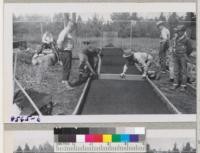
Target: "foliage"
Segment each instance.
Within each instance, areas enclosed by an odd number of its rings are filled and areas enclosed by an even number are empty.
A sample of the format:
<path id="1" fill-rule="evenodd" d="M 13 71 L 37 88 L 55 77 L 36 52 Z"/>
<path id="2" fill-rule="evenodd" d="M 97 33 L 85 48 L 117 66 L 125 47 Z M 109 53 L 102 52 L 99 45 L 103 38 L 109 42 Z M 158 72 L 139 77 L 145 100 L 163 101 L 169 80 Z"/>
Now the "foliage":
<path id="1" fill-rule="evenodd" d="M 196 39 L 196 33 L 195 29 L 196 25 L 196 16 L 193 12 L 189 12 L 184 16 L 178 16 L 177 13 L 173 12 L 167 18 L 164 13 L 161 13 L 159 17 L 149 19 L 145 19 L 142 17 L 138 17 L 138 13 L 111 13 L 111 21 L 104 21 L 104 17 L 99 17 L 96 13 L 90 20 L 90 18 L 86 21 L 82 20 L 81 16 L 78 16 L 76 20 L 77 24 L 77 28 L 76 33 L 77 37 L 85 37 L 83 38 L 92 37 L 101 37 L 104 30 L 105 31 L 117 31 L 119 37 L 126 38 L 130 37 L 132 34 L 132 37 L 144 37 L 159 38 L 159 31 L 156 26 L 156 21 L 161 20 L 165 22 L 171 33 L 173 36 L 173 28 L 179 24 L 183 24 L 187 27 L 189 35 L 192 39 Z M 20 39 L 26 40 L 29 42 L 40 42 L 42 33 L 43 33 L 47 30 L 52 32 L 55 39 L 57 39 L 59 32 L 63 29 L 64 25 L 64 18 L 67 18 L 68 14 L 67 12 L 64 16 L 62 13 L 58 13 L 51 17 L 43 17 L 35 15 L 21 16 L 13 16 L 14 23 L 13 28 L 14 40 L 22 40 Z M 137 22 L 133 22 L 131 26 L 131 19 Z M 44 21 L 42 22 L 31 22 L 33 21 Z M 25 21 L 23 22 L 15 22 L 17 21 Z M 26 21 L 32 21 L 30 22 L 24 22 Z M 130 32 L 132 27 L 132 33 Z"/>
<path id="2" fill-rule="evenodd" d="M 23 150 L 20 145 L 19 147 L 18 145 L 17 151 L 16 149 L 15 153 L 38 153 L 42 152 L 45 153 L 43 152 L 53 153 L 54 151 L 53 146 L 47 142 L 45 144 L 41 145 L 38 146 L 40 147 L 33 146 L 33 147 L 31 150 L 28 144 L 25 144 L 25 146 Z"/>
<path id="3" fill-rule="evenodd" d="M 170 147 L 168 151 L 161 151 L 162 153 L 166 153 L 164 152 L 169 153 L 196 153 L 196 149 L 192 148 L 189 142 L 188 142 L 182 147 L 184 148 L 180 149 L 177 147 L 177 143 L 174 143 L 174 145 L 172 149 Z M 147 147 L 147 153 L 156 153 L 157 151 L 158 150 L 152 149 L 151 150 L 150 144 L 147 144 L 146 149 Z"/>

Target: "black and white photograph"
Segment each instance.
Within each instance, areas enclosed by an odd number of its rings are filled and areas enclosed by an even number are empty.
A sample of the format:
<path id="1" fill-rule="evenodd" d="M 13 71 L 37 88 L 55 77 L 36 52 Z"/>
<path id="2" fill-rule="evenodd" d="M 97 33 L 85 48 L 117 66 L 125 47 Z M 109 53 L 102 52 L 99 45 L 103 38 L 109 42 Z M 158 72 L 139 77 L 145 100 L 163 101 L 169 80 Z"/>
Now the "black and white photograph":
<path id="1" fill-rule="evenodd" d="M 14 112 L 23 115 L 34 115 L 38 114 L 47 115 L 88 115 L 141 114 L 196 114 L 196 109 L 196 12 L 116 12 L 107 13 L 97 12 L 86 12 L 82 13 L 74 12 L 70 13 L 66 12 L 56 13 L 16 13 L 13 14 L 13 49 L 14 93 L 13 104 Z"/>
<path id="2" fill-rule="evenodd" d="M 12 70 L 8 69 L 8 79 L 7 86 L 4 93 L 8 93 L 5 99 L 11 103 L 5 104 L 6 116 L 6 120 L 14 122 L 22 117 L 41 116 L 45 118 L 54 119 L 50 117 L 67 117 L 66 121 L 72 117 L 99 117 L 102 115 L 117 117 L 119 115 L 144 115 L 148 116 L 155 115 L 161 116 L 163 115 L 176 116 L 179 114 L 193 116 L 190 120 L 194 120 L 194 114 L 196 114 L 196 13 L 194 5 L 189 4 L 185 5 L 181 4 L 183 10 L 179 10 L 176 4 L 171 5 L 167 11 L 164 6 L 160 4 L 155 4 L 156 10 L 152 10 L 149 5 L 142 4 L 124 5 L 115 4 L 103 5 L 96 4 L 84 5 L 70 3 L 69 5 L 51 4 L 46 5 L 30 4 L 10 5 L 7 10 L 5 21 L 6 32 L 5 38 L 7 43 L 8 55 L 11 58 L 6 58 L 5 62 L 8 65 L 12 64 Z M 45 122 L 37 117 L 38 122 Z M 87 9 L 91 5 L 92 10 Z M 107 6 L 113 6 L 110 10 Z M 185 121 L 190 118 L 184 117 Z M 57 119 L 53 121 L 60 122 Z M 105 7 L 105 11 L 101 10 Z"/>
<path id="3" fill-rule="evenodd" d="M 146 133 L 146 138 L 145 142 L 146 148 L 146 153 L 196 153 L 196 151 L 195 130 L 187 129 L 148 129 Z M 27 153 L 31 152 L 36 153 L 54 153 L 54 136 L 52 131 L 44 130 L 39 131 L 35 130 L 37 131 L 13 131 L 13 153 Z M 87 143 L 80 143 L 83 145 L 87 145 Z M 101 145 L 101 142 L 96 144 Z M 105 130 L 109 128 L 103 128 Z M 114 142 L 110 142 L 111 145 Z M 90 143 L 91 144 L 90 146 L 95 143 Z M 119 151 L 114 151 L 117 152 L 121 152 Z M 111 130 L 107 130 L 107 132 L 109 131 Z M 127 144 L 123 144 L 121 145 L 125 145 Z M 21 136 L 24 135 L 24 137 Z"/>

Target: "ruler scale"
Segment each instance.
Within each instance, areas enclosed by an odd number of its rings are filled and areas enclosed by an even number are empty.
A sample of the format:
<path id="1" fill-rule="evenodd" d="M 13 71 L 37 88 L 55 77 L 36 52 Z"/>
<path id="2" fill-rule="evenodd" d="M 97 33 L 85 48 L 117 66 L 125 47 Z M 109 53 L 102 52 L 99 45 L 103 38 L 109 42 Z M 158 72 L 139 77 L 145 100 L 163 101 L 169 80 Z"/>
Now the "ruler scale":
<path id="1" fill-rule="evenodd" d="M 108 143 L 110 144 L 104 143 L 83 143 L 85 144 L 77 143 L 71 143 L 67 144 L 59 143 L 55 143 L 54 146 L 54 151 L 57 152 L 146 152 L 146 149 L 145 144 L 141 143 Z"/>

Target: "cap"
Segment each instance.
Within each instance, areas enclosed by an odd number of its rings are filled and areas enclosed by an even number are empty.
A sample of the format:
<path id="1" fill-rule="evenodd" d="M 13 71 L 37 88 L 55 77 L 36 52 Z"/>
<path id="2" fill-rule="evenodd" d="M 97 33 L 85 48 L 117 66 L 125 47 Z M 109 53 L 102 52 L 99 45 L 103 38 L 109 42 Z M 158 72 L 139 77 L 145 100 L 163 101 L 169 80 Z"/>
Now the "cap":
<path id="1" fill-rule="evenodd" d="M 163 21 L 159 21 L 156 23 L 157 27 L 161 25 L 164 25 L 164 22 Z"/>

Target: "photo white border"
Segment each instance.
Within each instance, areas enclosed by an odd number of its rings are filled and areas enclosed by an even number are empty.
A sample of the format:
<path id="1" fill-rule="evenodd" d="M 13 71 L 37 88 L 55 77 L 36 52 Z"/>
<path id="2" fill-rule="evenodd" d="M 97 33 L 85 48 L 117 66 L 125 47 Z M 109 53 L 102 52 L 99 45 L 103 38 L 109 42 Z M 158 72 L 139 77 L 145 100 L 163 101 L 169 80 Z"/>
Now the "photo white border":
<path id="1" fill-rule="evenodd" d="M 3 64 L 3 71 L 4 79 L 3 77 L 4 89 L 4 94 L 3 92 L 4 100 L 4 123 L 10 123 L 11 109 L 13 93 L 13 85 L 12 70 L 13 66 L 12 61 L 13 56 L 12 43 L 13 38 L 12 25 L 12 16 L 14 11 L 21 12 L 29 12 L 33 9 L 39 9 L 37 12 L 47 12 L 50 8 L 56 12 L 62 12 L 66 11 L 71 12 L 91 12 L 87 10 L 95 10 L 95 12 L 107 12 L 104 10 L 109 10 L 108 12 L 154 12 L 196 12 L 196 3 L 152 3 L 134 3 L 47 3 L 34 4 L 32 3 L 23 3 L 19 4 L 7 3 L 4 6 L 4 46 L 3 55 L 4 59 Z M 191 122 L 196 122 L 196 114 L 188 115 L 183 114 L 181 115 L 158 115 L 153 115 L 70 115 L 48 116 L 42 116 L 41 123 L 116 123 L 145 122 L 149 122 L 153 123 L 159 122 L 163 123 L 170 122 L 184 123 Z"/>

